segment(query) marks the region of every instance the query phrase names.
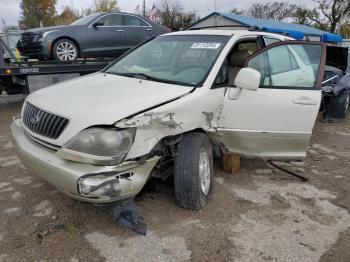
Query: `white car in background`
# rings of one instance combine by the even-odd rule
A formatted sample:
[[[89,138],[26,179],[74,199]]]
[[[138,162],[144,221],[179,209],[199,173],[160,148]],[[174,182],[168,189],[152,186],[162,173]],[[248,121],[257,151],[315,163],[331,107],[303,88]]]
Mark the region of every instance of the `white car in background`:
[[[199,210],[205,206],[213,186],[213,146],[248,157],[259,157],[271,159],[292,159],[304,157],[320,105],[322,76],[325,60],[325,44],[316,42],[290,41],[283,36],[264,32],[219,30],[200,30],[171,33],[160,36],[140,46],[126,54],[102,71],[40,90],[28,96],[23,106],[21,118],[14,121],[11,126],[12,141],[23,164],[28,168],[69,196],[79,200],[95,203],[106,203],[132,197],[139,193],[149,178],[163,176],[165,169],[174,168],[175,201],[182,207]]]

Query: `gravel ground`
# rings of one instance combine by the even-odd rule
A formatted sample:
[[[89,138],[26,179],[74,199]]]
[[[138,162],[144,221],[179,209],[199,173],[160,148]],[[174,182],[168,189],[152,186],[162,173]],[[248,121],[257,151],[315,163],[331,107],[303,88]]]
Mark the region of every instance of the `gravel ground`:
[[[8,103],[0,109],[0,261],[299,261],[350,261],[350,173],[350,117],[343,122],[335,124],[317,123],[305,162],[278,163],[289,169],[297,171],[310,178],[310,182],[304,183],[272,167],[264,161],[252,160],[242,160],[242,171],[236,175],[226,174],[216,167],[215,178],[215,189],[212,199],[203,211],[198,212],[181,209],[174,202],[171,181],[164,183],[154,181],[137,197],[136,201],[142,212],[149,228],[147,236],[140,236],[115,224],[101,208],[69,199],[25,169],[17,158],[9,137],[9,125],[13,116],[20,112],[20,98],[0,97],[0,104]]]
[[[0,95],[0,108],[2,108],[8,106],[15,105],[23,102],[24,98],[24,96],[20,94],[16,95]]]

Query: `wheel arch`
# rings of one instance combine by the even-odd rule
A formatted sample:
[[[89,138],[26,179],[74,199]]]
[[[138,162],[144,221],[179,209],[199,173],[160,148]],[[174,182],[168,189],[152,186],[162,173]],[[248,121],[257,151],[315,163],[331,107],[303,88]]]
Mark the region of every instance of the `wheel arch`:
[[[208,138],[212,146],[216,146],[216,144],[211,137],[204,129],[200,128],[194,128],[196,129],[189,130],[185,132],[174,135],[172,135],[166,136],[159,140],[150,152],[149,154],[151,155],[159,149],[163,147],[163,146],[167,147],[174,146],[176,147],[180,142],[183,138],[185,136],[192,133],[201,133],[205,134]]]
[[[78,49],[78,54],[79,54],[78,58],[81,54],[81,49],[79,43],[73,38],[69,36],[61,36],[57,38],[52,42],[51,47],[50,54],[52,58],[53,56],[53,48],[56,42],[63,39],[67,39],[75,43]]]
[[[182,136],[182,137],[188,134],[193,133],[202,133],[206,135],[207,135],[210,141],[210,136],[208,136],[208,134],[204,129],[200,128],[194,128],[196,129],[189,130],[185,132],[175,135],[171,135],[163,137],[158,143],[162,143],[165,140],[173,137]],[[180,140],[175,143],[176,144],[180,142]]]

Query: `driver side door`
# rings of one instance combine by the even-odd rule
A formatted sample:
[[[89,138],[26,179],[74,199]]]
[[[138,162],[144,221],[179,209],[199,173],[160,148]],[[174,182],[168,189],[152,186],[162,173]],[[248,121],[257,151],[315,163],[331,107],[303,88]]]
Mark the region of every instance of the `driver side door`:
[[[88,27],[88,45],[85,51],[88,55],[105,57],[103,56],[117,57],[125,51],[123,47],[125,42],[125,31],[122,24],[122,18],[120,14],[106,14],[95,21],[94,23],[101,23],[101,25],[93,27],[93,24]]]
[[[228,87],[224,100],[221,114],[219,119],[217,132],[221,141],[229,151],[241,154],[250,157],[259,157],[273,159],[287,159],[302,158],[306,156],[306,150],[319,109],[322,94],[320,89],[323,69],[325,61],[325,52],[323,44],[301,41],[288,41],[272,44],[248,57],[245,66],[257,70],[261,75],[260,85],[257,91],[253,91],[236,87]]]

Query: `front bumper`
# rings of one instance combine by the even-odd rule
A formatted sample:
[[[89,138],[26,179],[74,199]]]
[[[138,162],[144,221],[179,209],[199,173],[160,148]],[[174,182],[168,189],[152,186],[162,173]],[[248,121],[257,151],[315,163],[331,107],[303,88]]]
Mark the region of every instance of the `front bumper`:
[[[51,57],[50,51],[49,48],[49,43],[43,42],[23,42],[19,41],[16,47],[22,55],[31,58],[45,58],[50,59]]]
[[[134,196],[140,192],[147,180],[150,173],[160,157],[156,156],[144,161],[130,161],[124,162],[116,166],[97,166],[65,160],[56,155],[56,151],[46,147],[36,142],[27,135],[23,129],[21,120],[17,119],[11,125],[11,140],[23,165],[31,171],[54,186],[59,190],[70,197],[82,201],[94,203],[105,203],[112,202]],[[101,184],[106,182],[106,178],[111,178],[116,182],[114,190],[104,190],[94,191],[93,197],[83,196],[79,189],[78,182],[81,184],[84,178],[93,179],[94,185],[101,179]]]

